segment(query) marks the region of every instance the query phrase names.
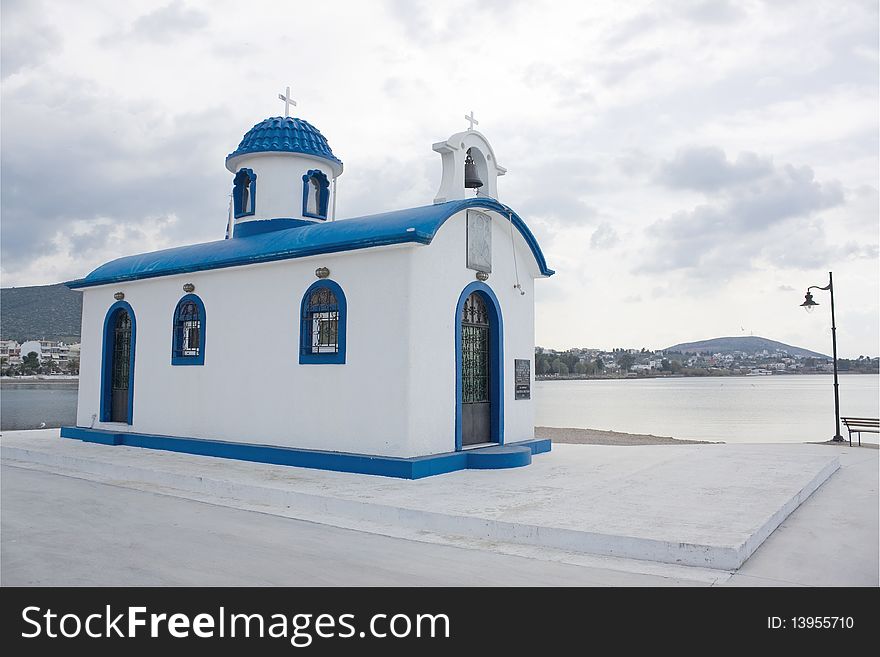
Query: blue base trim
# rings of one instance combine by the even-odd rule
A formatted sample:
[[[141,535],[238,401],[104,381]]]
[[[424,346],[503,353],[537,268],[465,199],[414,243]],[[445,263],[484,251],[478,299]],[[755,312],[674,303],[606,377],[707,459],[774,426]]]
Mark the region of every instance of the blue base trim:
[[[552,443],[550,439],[529,439],[531,440],[520,441],[508,444],[508,446],[515,447],[528,447],[534,455],[550,452],[552,448]]]
[[[73,427],[63,427],[61,431],[62,437],[79,439],[85,442],[89,442],[108,445],[118,445],[123,444],[123,439],[124,433],[116,433]]]
[[[291,218],[272,218],[274,219],[256,220],[252,220],[236,223],[233,229],[233,238],[242,238],[274,231],[313,225],[315,222],[307,220]]]
[[[278,446],[123,432],[76,427],[61,427],[61,437],[108,445],[122,445],[255,462],[410,479],[416,479],[470,468],[491,469],[518,467],[530,463],[532,453],[539,453],[530,443],[546,443],[548,452],[550,441],[524,441],[513,446],[487,448],[408,458],[389,457],[340,452],[300,449]],[[526,456],[528,461],[522,462]]]

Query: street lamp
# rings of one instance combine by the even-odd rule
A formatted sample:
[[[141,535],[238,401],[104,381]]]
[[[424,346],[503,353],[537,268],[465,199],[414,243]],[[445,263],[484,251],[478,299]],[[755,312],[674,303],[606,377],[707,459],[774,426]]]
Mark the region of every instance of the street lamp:
[[[812,312],[819,304],[813,300],[812,294],[808,291],[805,296],[805,301],[801,305],[808,313],[812,313]]]
[[[827,286],[809,286],[806,291],[804,302],[800,305],[808,312],[812,312],[819,304],[814,301],[810,289],[816,289],[830,292],[831,306],[831,317],[832,323],[831,327],[833,352],[833,378],[835,409],[836,432],[831,441],[838,442],[844,442],[840,430],[839,390],[837,360],[836,331],[834,308],[833,279],[832,272],[829,272],[829,282]]]

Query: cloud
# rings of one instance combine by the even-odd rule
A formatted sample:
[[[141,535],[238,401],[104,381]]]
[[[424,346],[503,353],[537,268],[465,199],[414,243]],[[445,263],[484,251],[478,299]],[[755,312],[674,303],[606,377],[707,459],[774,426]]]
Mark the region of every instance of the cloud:
[[[15,277],[25,281],[41,276],[44,280],[63,281],[82,277],[99,265],[117,256],[130,253],[132,243],[136,243],[139,251],[148,252],[176,245],[169,237],[174,232],[168,229],[176,222],[176,216],[151,218],[135,221],[121,222],[106,218],[73,221],[65,224],[52,233],[46,233],[41,236],[41,250],[29,253],[26,260],[16,264]],[[17,284],[14,277],[12,284]]]
[[[792,292],[796,291],[795,288],[789,285],[786,284],[782,284],[777,287],[777,290],[784,292]]]
[[[665,161],[661,164],[657,177],[659,182],[671,188],[701,191],[713,191],[745,183],[766,177],[773,172],[773,162],[768,158],[763,158],[753,153],[740,153],[736,161],[729,161],[721,148],[711,146],[707,147],[693,147],[678,151],[672,160]]]
[[[119,42],[128,39],[135,39],[158,43],[171,43],[175,38],[201,30],[209,24],[209,16],[207,12],[185,6],[181,0],[174,0],[168,4],[136,18],[129,29],[119,33],[109,35],[104,38],[105,43]]]
[[[390,0],[387,4],[388,15],[403,28],[403,33],[406,38],[433,44],[439,42],[461,41],[479,35],[483,24],[492,21],[494,29],[502,29],[510,21],[520,5],[525,4],[524,0],[486,0],[476,3],[471,0],[458,0],[454,3],[449,3],[450,11],[436,11],[436,3],[431,0]],[[462,20],[462,15],[467,15],[467,20]]]
[[[652,3],[649,8],[643,7],[633,15],[615,24],[605,35],[605,45],[614,50],[626,47],[663,29],[670,30],[675,28],[677,24],[696,24],[706,27],[727,27],[745,18],[747,14],[742,7],[728,0],[669,0],[663,3]]]
[[[725,276],[734,271],[745,271],[762,258],[782,266],[811,266],[825,261],[831,253],[821,220],[814,218],[815,213],[844,204],[843,188],[837,181],[819,182],[810,167],[787,165],[771,167],[766,159],[753,156],[742,166],[731,166],[722,152],[720,157],[712,155],[707,161],[726,163],[726,171],[737,184],[718,185],[719,176],[715,176],[709,188],[716,190],[711,200],[686,211],[679,211],[650,225],[646,231],[651,246],[644,250],[637,272],[656,272],[698,268],[704,277]]]
[[[584,198],[589,194],[601,190],[608,175],[606,168],[598,158],[578,154],[561,155],[551,147],[549,151],[557,156],[550,158],[524,158],[517,168],[499,180],[500,193],[508,197],[510,187],[515,196],[516,210],[524,216],[546,218],[563,225],[582,225],[594,219],[598,213],[597,208]]]
[[[408,0],[332,3],[305,18],[297,3],[235,3],[230,0],[144,0],[87,2],[3,1],[2,242],[3,285],[48,283],[81,275],[103,261],[126,254],[220,238],[224,232],[230,177],[222,162],[248,127],[279,110],[276,94],[291,83],[303,117],[322,129],[346,165],[336,212],[340,218],[432,203],[440,177],[440,161],[429,145],[466,126],[461,117],[473,108],[508,174],[499,181],[500,196],[526,220],[558,276],[539,282],[537,339],[545,344],[637,344],[644,341],[644,313],[657,317],[651,330],[674,344],[682,330],[711,334],[740,326],[769,325],[768,333],[787,334],[777,284],[796,286],[832,269],[841,281],[841,326],[849,305],[877,310],[877,3],[843,0],[837,4],[684,1],[620,3],[488,2]],[[300,66],[320,53],[320,66]],[[561,312],[570,313],[570,322],[552,321]]]
[[[723,25],[728,25],[744,17],[745,13],[742,6],[734,3],[729,0],[686,0],[680,4],[683,17],[696,23]]]
[[[58,255],[71,244],[98,260],[143,249],[136,226],[163,225],[170,243],[222,237],[225,224],[229,175],[221,165],[226,152],[234,148],[224,115],[216,110],[168,117],[157,107],[144,103],[134,106],[104,98],[84,80],[65,80],[48,89],[40,85],[26,85],[5,93],[0,208],[2,212],[2,255],[4,272],[14,271],[34,258],[35,254]],[[110,242],[106,239],[113,226],[129,227]],[[75,227],[101,219],[101,223],[85,233]],[[164,224],[157,218],[177,216],[179,221]],[[55,104],[54,98],[63,98],[61,107]]]
[[[613,227],[608,222],[602,222],[599,226],[593,233],[590,239],[591,247],[595,249],[607,249],[616,245],[619,241],[619,236]]]
[[[662,57],[662,51],[656,50],[649,50],[638,54],[621,57],[609,57],[601,66],[601,78],[604,84],[609,87],[626,82],[629,77],[645,69],[656,65]]]
[[[2,6],[2,22],[0,22],[0,74],[4,79],[12,75],[41,65],[52,55],[60,51],[63,41],[61,32],[44,19],[48,12],[42,3],[22,0],[13,1],[4,0]]]

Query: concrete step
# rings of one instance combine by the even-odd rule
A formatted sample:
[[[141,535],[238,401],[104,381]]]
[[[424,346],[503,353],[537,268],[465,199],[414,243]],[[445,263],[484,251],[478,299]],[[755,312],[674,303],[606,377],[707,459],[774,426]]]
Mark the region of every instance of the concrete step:
[[[527,446],[496,446],[492,447],[482,448],[467,451],[467,465],[468,469],[497,469],[521,467],[531,464],[532,458],[532,450]]]

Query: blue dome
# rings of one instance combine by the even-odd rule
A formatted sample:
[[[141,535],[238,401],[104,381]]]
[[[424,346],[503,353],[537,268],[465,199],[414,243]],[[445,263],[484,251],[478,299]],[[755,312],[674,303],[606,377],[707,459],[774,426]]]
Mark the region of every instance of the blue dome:
[[[327,141],[317,128],[304,120],[292,117],[271,117],[257,124],[245,134],[237,149],[227,156],[226,160],[249,153],[278,152],[300,153],[319,157],[339,164],[343,164],[332,152]]]

